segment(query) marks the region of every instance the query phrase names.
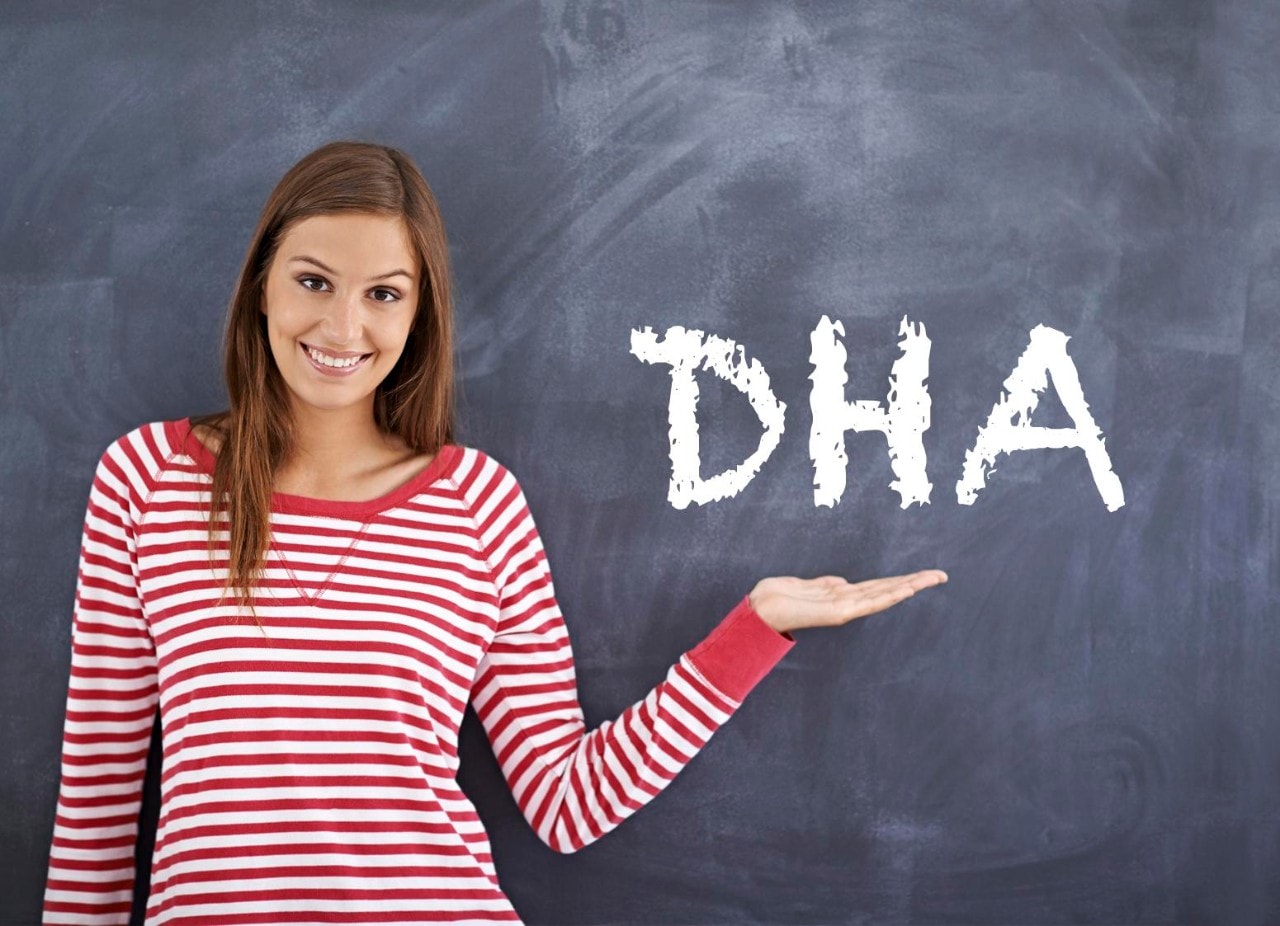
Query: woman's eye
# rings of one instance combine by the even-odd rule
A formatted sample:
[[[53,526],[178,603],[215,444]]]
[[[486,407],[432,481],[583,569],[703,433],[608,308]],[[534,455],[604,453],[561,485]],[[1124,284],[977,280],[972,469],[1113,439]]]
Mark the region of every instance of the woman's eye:
[[[381,293],[385,293],[391,296],[391,299],[376,299],[376,301],[389,303],[398,299],[399,297],[395,291],[386,289],[376,289],[374,294]]]
[[[322,279],[315,277],[307,276],[298,279],[304,287],[314,292],[321,291],[306,285],[311,282],[324,283]]]

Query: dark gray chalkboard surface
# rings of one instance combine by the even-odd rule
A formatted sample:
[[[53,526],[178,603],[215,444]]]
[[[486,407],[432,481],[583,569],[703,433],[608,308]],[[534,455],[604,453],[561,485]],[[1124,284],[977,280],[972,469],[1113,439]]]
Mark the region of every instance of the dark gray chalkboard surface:
[[[410,152],[438,194],[450,236],[457,285],[462,441],[489,451],[520,477],[541,529],[573,641],[581,700],[593,727],[639,698],[763,575],[839,573],[856,579],[939,566],[951,582],[847,628],[808,631],[667,791],[608,836],[572,856],[546,849],[517,811],[474,716],[463,727],[463,783],[490,831],[502,884],[528,923],[1280,923],[1280,7],[1272,1],[541,3],[6,3],[0,11],[0,429],[3,601],[0,611],[0,922],[37,922],[55,802],[79,531],[95,462],[108,443],[137,424],[223,408],[219,361],[225,306],[255,218],[273,184],[300,155],[335,137],[378,141]],[[669,499],[672,369],[633,352],[635,332],[679,327],[729,341],[764,372],[783,414],[775,448],[736,495],[678,505]],[[884,432],[841,430],[847,481],[835,505],[815,502],[815,330],[847,351],[845,399],[887,409],[905,321],[928,336],[927,501],[904,506]],[[1012,451],[979,468],[981,489],[962,505],[957,484],[1037,327],[1060,334],[1061,358],[1021,425],[1077,428],[1062,388],[1073,372],[1124,504],[1112,507],[1083,447]],[[697,369],[701,477],[732,470],[757,448],[765,430],[747,398],[726,379]]]

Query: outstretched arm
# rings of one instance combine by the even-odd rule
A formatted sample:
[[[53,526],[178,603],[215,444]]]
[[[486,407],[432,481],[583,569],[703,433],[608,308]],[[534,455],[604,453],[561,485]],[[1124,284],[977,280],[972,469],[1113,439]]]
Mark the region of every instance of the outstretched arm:
[[[556,851],[571,853],[602,837],[664,789],[740,705],[747,694],[794,644],[793,636],[770,629],[745,596],[701,643],[680,657],[657,686],[618,717],[587,732],[578,696],[571,647],[544,550],[521,489],[508,471],[490,462],[479,478],[489,483],[477,519],[500,599],[498,632],[481,662],[471,699],[518,806],[539,837]]]
[[[578,698],[571,647],[545,552],[522,490],[508,470],[487,458],[477,479],[483,500],[475,515],[500,602],[498,633],[481,661],[471,698],[519,807],[537,834],[557,852],[574,852],[603,836],[665,788],[796,641],[789,631],[806,627],[833,626],[886,609],[922,589],[947,581],[947,574],[935,569],[852,584],[835,575],[809,579],[778,577],[761,580],[698,645],[681,656],[658,685],[618,717],[587,732]]]

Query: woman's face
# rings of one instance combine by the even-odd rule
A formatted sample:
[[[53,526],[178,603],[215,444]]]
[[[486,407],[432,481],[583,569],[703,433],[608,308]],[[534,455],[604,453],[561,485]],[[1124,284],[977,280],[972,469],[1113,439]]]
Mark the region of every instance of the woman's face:
[[[400,358],[418,305],[417,260],[402,218],[394,216],[349,213],[309,217],[295,224],[282,238],[267,274],[263,304],[271,351],[294,400],[319,409],[335,409],[366,401],[372,414],[373,393]],[[354,366],[336,368],[327,364],[346,365],[358,356]]]

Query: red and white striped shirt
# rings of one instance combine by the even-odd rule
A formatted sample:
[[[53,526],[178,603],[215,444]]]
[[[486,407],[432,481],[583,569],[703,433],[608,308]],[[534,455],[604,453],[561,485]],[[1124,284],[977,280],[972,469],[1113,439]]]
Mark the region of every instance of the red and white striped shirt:
[[[446,444],[419,476],[376,500],[339,502],[275,493],[265,577],[253,600],[263,628],[230,600],[217,604],[226,570],[226,530],[219,530],[216,568],[208,563],[205,535],[214,455],[191,434],[189,418],[141,424],[109,445],[97,466],[86,510],[73,618],[71,668],[59,794],[44,907],[45,923],[127,923],[131,905],[138,817],[152,723],[159,706],[163,735],[161,802],[146,920],[147,924],[519,923],[518,914],[499,886],[482,822],[457,784],[457,736],[467,703],[472,702],[520,809],[540,838],[558,852],[573,852],[599,838],[661,792],[795,641],[769,628],[744,597],[705,640],[684,654],[644,698],[588,733],[578,698],[571,649],[545,553],[521,488],[507,468],[476,448]]]

